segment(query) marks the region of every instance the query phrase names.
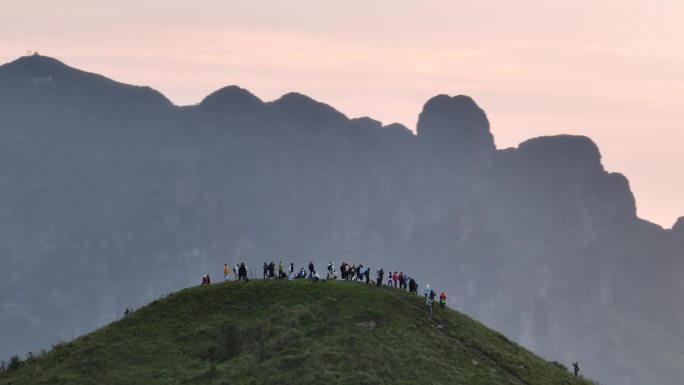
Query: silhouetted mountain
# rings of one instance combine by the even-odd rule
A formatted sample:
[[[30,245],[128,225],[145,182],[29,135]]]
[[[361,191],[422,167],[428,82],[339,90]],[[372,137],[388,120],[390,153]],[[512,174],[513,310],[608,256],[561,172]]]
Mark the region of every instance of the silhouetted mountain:
[[[330,260],[408,272],[421,283],[448,291],[451,304],[549,358],[568,364],[579,359],[585,374],[611,384],[677,384],[684,375],[684,309],[675,305],[684,293],[681,278],[684,268],[684,218],[667,230],[638,218],[627,178],[604,170],[598,148],[589,138],[565,135],[530,139],[515,148],[496,150],[485,112],[469,97],[438,95],[427,102],[420,115],[417,136],[399,124],[386,125],[369,118],[350,119],[332,107],[295,92],[267,103],[235,85],[216,91],[195,106],[177,107],[153,89],[126,85],[69,67],[45,56],[29,56],[0,67],[0,293],[0,329],[0,354],[5,356],[45,347],[59,339],[68,339],[116,319],[125,307],[138,306],[168,292],[194,284],[207,272],[217,279],[224,263],[244,261],[254,269],[271,260],[304,266],[312,259],[318,268]]]
[[[442,161],[448,168],[454,171],[468,174],[489,167],[495,148],[493,137],[489,129],[489,123],[483,110],[479,108],[471,98],[463,95],[452,97],[445,95],[438,95],[429,100],[425,105],[419,117],[417,128],[418,136],[430,144],[436,157]]]
[[[247,112],[252,113],[264,108],[264,103],[257,97],[248,91],[236,86],[228,86],[214,92],[205,98],[199,105],[202,112],[209,113],[224,113],[226,114]]]

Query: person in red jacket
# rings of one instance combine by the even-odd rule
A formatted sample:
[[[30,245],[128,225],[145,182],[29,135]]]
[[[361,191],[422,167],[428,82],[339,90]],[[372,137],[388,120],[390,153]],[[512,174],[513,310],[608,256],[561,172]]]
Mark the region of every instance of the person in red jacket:
[[[440,307],[444,308],[445,307],[446,299],[446,295],[444,291],[443,291],[440,296]]]
[[[394,282],[394,288],[397,288],[397,282],[399,278],[398,273],[395,271],[393,274],[392,278]]]

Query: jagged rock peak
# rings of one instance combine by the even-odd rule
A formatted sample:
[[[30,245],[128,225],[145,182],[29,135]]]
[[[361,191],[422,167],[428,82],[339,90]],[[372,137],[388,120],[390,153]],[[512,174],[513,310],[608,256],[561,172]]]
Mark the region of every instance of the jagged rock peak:
[[[303,122],[316,123],[328,123],[331,121],[347,121],[348,119],[345,115],[325,103],[319,102],[305,95],[293,91],[282,96],[278,99],[269,103],[277,113],[291,117],[297,118]]]
[[[8,72],[14,75],[43,76],[51,76],[71,70],[77,71],[58,60],[50,57],[40,55],[36,53],[32,55],[20,57],[12,62],[0,66],[0,73],[4,72]]]
[[[215,91],[203,99],[199,106],[203,109],[215,111],[230,110],[251,109],[262,106],[264,103],[257,97],[247,90],[234,85],[227,86]]]
[[[543,163],[545,167],[568,169],[566,168],[574,168],[587,172],[602,172],[601,156],[597,145],[589,138],[585,136],[569,135],[558,135],[556,136],[547,136],[530,139],[520,144],[518,148],[522,156],[528,159],[534,159],[536,162]]]
[[[173,104],[161,93],[147,86],[136,86],[118,82],[101,75],[71,67],[56,59],[38,54],[21,57],[11,62],[0,66],[0,80],[4,87],[0,87],[0,92],[15,92],[14,87],[25,88],[32,87],[38,96],[44,96],[42,90],[46,87],[55,87],[50,94],[56,99],[61,101],[77,99],[101,103],[105,98],[107,103],[114,104],[119,102],[149,106],[169,107]],[[119,98],[117,102],[112,101],[112,97]]]
[[[672,231],[679,234],[684,235],[684,216],[682,216],[677,219],[675,223],[672,227]]]
[[[494,144],[486,114],[475,102],[472,98],[464,95],[450,96],[442,94],[434,97],[427,101],[419,117],[417,132],[419,136],[429,137],[439,140],[445,140],[468,141],[494,149]]]
[[[386,131],[404,135],[408,135],[413,136],[413,132],[404,125],[399,123],[393,123],[383,127],[383,130],[387,130]]]
[[[453,171],[458,172],[478,173],[481,168],[489,164],[496,149],[486,114],[470,97],[463,95],[453,96],[439,95],[430,99],[424,106],[419,118],[417,128],[418,138],[430,144],[434,149],[436,157],[447,167]]]

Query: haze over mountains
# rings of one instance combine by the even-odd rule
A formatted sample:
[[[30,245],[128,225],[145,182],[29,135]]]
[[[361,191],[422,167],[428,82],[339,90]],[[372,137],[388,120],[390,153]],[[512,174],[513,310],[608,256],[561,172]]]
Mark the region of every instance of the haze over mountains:
[[[319,268],[329,261],[358,263],[410,272],[423,284],[446,289],[452,305],[549,359],[567,363],[579,360],[586,375],[609,384],[677,384],[684,375],[684,312],[680,305],[684,290],[684,217],[668,230],[636,217],[635,203],[626,177],[604,171],[598,147],[586,136],[535,137],[511,149],[496,150],[485,112],[469,97],[438,95],[427,102],[419,118],[417,136],[399,124],[385,125],[369,118],[351,119],[329,106],[293,92],[269,103],[234,85],[217,91],[195,106],[177,107],[156,90],[118,83],[95,74],[75,70],[52,58],[34,55],[0,66],[0,293],[0,355],[22,354],[91,330],[120,316],[125,307],[138,306],[173,290],[195,284],[208,271],[218,278],[222,264],[243,261],[258,269],[266,259],[304,266],[311,258]]]

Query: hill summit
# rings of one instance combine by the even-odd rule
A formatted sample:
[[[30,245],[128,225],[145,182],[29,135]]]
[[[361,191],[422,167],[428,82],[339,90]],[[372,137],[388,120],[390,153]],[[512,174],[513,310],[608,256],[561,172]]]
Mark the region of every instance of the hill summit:
[[[588,382],[574,377],[557,364],[548,363],[499,334],[453,310],[436,308],[431,318],[421,297],[398,290],[348,282],[274,281],[252,281],[203,286],[186,289],[160,299],[112,324],[68,343],[61,344],[41,357],[32,359],[0,376],[2,384],[278,384],[439,384],[584,384]]]

